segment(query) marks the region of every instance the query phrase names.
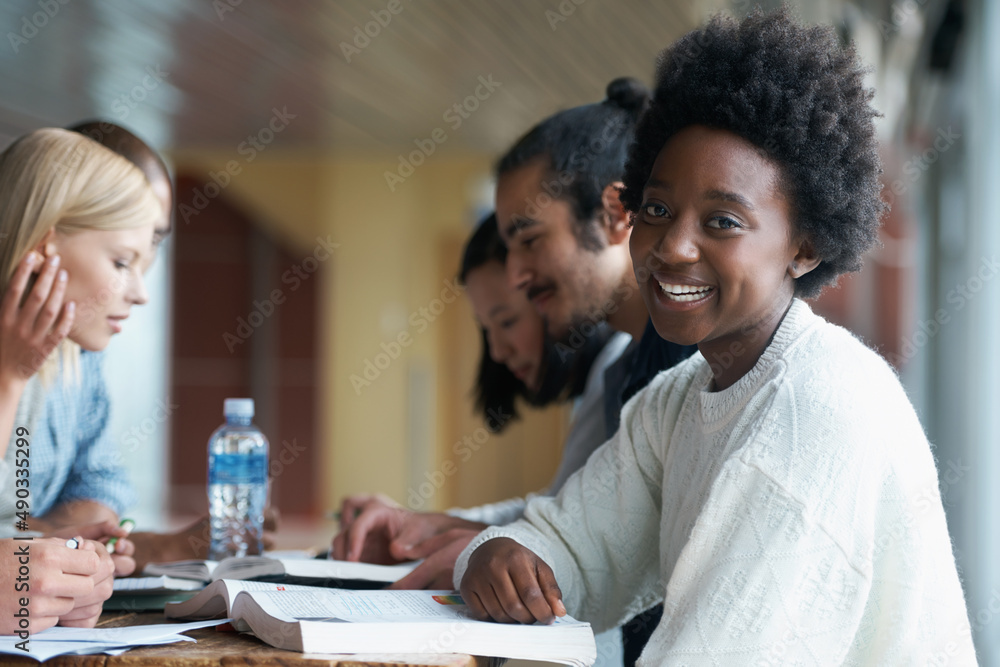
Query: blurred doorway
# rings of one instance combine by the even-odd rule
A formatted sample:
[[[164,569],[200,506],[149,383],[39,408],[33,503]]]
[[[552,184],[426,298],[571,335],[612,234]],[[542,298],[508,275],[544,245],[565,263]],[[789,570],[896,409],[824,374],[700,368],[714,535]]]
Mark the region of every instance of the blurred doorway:
[[[207,439],[223,421],[223,400],[228,397],[253,397],[256,405],[255,421],[270,441],[271,503],[285,515],[318,517],[319,503],[315,473],[320,467],[316,443],[317,296],[323,267],[310,256],[303,257],[263,231],[255,221],[226,197],[216,185],[181,173],[177,179],[178,216],[174,234],[173,347],[171,358],[171,395],[178,408],[171,435],[169,509],[173,514],[192,515],[207,512]]]

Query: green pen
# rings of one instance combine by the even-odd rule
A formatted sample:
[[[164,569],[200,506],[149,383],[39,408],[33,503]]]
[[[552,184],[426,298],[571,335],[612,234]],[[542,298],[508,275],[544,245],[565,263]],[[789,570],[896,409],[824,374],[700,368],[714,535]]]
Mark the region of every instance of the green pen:
[[[127,534],[133,530],[135,526],[134,520],[127,518],[121,520],[119,526],[125,530]],[[113,537],[106,543],[107,550],[109,554],[115,554],[115,545],[118,540],[118,537]]]
[[[325,519],[336,521],[340,521],[342,517],[342,512],[339,510],[330,512],[325,515]],[[357,518],[361,513],[361,508],[354,508],[353,513],[353,518]]]

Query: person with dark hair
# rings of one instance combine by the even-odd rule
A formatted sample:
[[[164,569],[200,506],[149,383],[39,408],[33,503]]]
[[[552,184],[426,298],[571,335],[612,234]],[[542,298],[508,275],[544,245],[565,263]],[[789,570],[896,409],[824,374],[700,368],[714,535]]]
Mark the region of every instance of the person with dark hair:
[[[634,223],[630,244],[634,265],[655,267],[637,282],[658,335],[678,343],[698,345],[698,354],[658,377],[625,405],[619,430],[553,498],[533,499],[520,522],[487,530],[469,545],[456,562],[455,581],[474,614],[504,622],[549,622],[569,611],[601,630],[662,599],[665,611],[640,659],[647,664],[975,664],[974,648],[928,441],[901,384],[889,365],[850,333],[818,317],[802,299],[859,265],[862,254],[874,244],[882,210],[872,96],[854,50],[841,46],[833,29],[802,27],[783,10],[753,14],[739,22],[720,17],[686,36],[660,56],[654,102],[638,127],[621,198]]]
[[[647,276],[652,267],[634,269],[627,245],[631,228],[619,194],[628,148],[634,136],[636,122],[649,103],[648,90],[634,78],[617,78],[608,85],[605,101],[565,110],[545,119],[520,139],[497,163],[498,223],[509,253],[507,267],[512,286],[523,289],[546,320],[549,335],[564,344],[602,321],[633,336],[633,344],[607,372],[604,406],[607,438],[615,431],[623,401],[653,378],[655,374],[690,356],[695,347],[678,345],[654,335],[644,301],[635,297],[638,290],[636,274]]]
[[[173,196],[174,192],[169,172],[161,156],[141,139],[130,131],[110,121],[94,119],[75,124],[65,129],[84,135],[123,157],[141,170],[151,185],[164,211],[163,217],[155,226],[153,244],[156,248],[170,232],[172,227]],[[152,252],[146,260],[151,263],[156,254]]]
[[[515,143],[497,164],[497,214],[500,233],[509,250],[507,268],[513,286],[523,290],[546,320],[549,333],[557,340],[567,340],[582,324],[608,320],[612,327],[639,337],[648,318],[642,301],[633,298],[636,287],[627,250],[628,221],[617,194],[636,121],[649,99],[645,87],[635,79],[619,78],[608,84],[606,100],[561,111],[541,122]]]
[[[500,432],[518,417],[518,399],[534,407],[544,407],[553,403],[576,398],[583,393],[593,360],[606,346],[613,333],[603,322],[596,326],[573,347],[555,345],[545,334],[543,321],[522,295],[513,292],[503,283],[507,250],[499,236],[495,214],[491,214],[479,224],[465,247],[458,276],[459,282],[467,287],[470,301],[475,309],[485,311],[477,314],[477,321],[496,320],[497,326],[490,327],[482,326],[483,348],[475,390],[476,404],[491,431]],[[519,323],[527,324],[531,330],[528,334],[532,342],[541,342],[541,356],[530,365],[509,364],[503,346],[490,343],[490,336],[515,327]],[[479,295],[480,291],[503,296],[517,305],[503,308],[483,308],[488,304],[496,304],[497,296]],[[526,382],[530,372],[535,379],[531,382]],[[521,312],[525,305],[531,312]],[[517,313],[506,312],[516,307]]]
[[[612,332],[605,324],[594,327],[574,348],[556,346],[545,338],[543,321],[522,292],[509,287],[505,269],[506,249],[498,233],[495,216],[489,216],[476,229],[465,246],[459,275],[483,333],[483,355],[476,388],[477,405],[488,427],[499,432],[516,418],[515,402],[519,396],[535,407],[574,399],[570,428],[553,482],[538,494],[553,496],[603,441],[603,372],[620,355],[630,340],[626,334]],[[423,558],[425,562],[393,587],[400,588],[449,588],[456,555],[486,526],[507,524],[520,518],[528,498],[514,498],[477,507],[452,509],[445,513],[416,512],[400,507],[384,496],[363,495],[346,498],[341,507],[341,531],[333,542],[334,558],[380,562]],[[615,635],[601,642],[607,665],[620,665],[620,639]]]
[[[550,335],[567,341],[599,321],[632,335],[633,343],[605,373],[604,413],[605,439],[614,435],[624,401],[651,381],[656,374],[690,356],[696,348],[667,342],[655,333],[642,300],[636,297],[638,285],[627,246],[630,232],[627,215],[619,199],[627,153],[639,117],[649,104],[648,90],[634,78],[618,78],[609,83],[604,101],[562,111],[543,121],[519,140],[498,163],[498,216],[510,254],[508,270],[512,284],[523,289],[547,320]],[[655,608],[623,626],[624,662],[631,665],[659,617]],[[639,274],[648,276],[653,267],[639,267]]]

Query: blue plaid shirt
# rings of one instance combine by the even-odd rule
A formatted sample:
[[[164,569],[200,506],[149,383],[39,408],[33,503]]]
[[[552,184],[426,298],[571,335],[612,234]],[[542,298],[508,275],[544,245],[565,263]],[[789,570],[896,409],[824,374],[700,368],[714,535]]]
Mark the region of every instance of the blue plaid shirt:
[[[109,418],[110,406],[102,369],[103,354],[82,351],[80,357],[80,382],[64,386],[61,376],[57,377],[48,391],[42,416],[36,422],[29,435],[30,449],[29,460],[32,516],[41,516],[60,503],[77,500],[93,500],[108,506],[120,515],[135,502],[135,496],[122,463],[122,457],[109,433]]]

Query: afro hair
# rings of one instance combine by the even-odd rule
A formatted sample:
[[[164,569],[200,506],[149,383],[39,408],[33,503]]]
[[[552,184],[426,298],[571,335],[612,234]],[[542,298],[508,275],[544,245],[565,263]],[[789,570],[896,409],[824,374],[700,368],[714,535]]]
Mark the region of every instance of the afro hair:
[[[801,297],[816,297],[825,285],[834,283],[839,274],[860,269],[863,255],[876,242],[880,219],[886,207],[880,196],[880,166],[874,121],[878,114],[870,104],[874,92],[864,86],[865,71],[852,48],[841,46],[832,28],[804,27],[792,20],[786,8],[768,13],[757,11],[740,21],[717,16],[704,28],[691,32],[661,54],[657,65],[656,86],[651,106],[638,125],[625,170],[622,202],[633,216],[641,207],[642,193],[658,153],[670,138],[688,126],[699,125],[729,131],[752,143],[781,168],[783,192],[791,197],[793,217],[798,230],[808,238],[822,263],[796,280],[795,293]]]

